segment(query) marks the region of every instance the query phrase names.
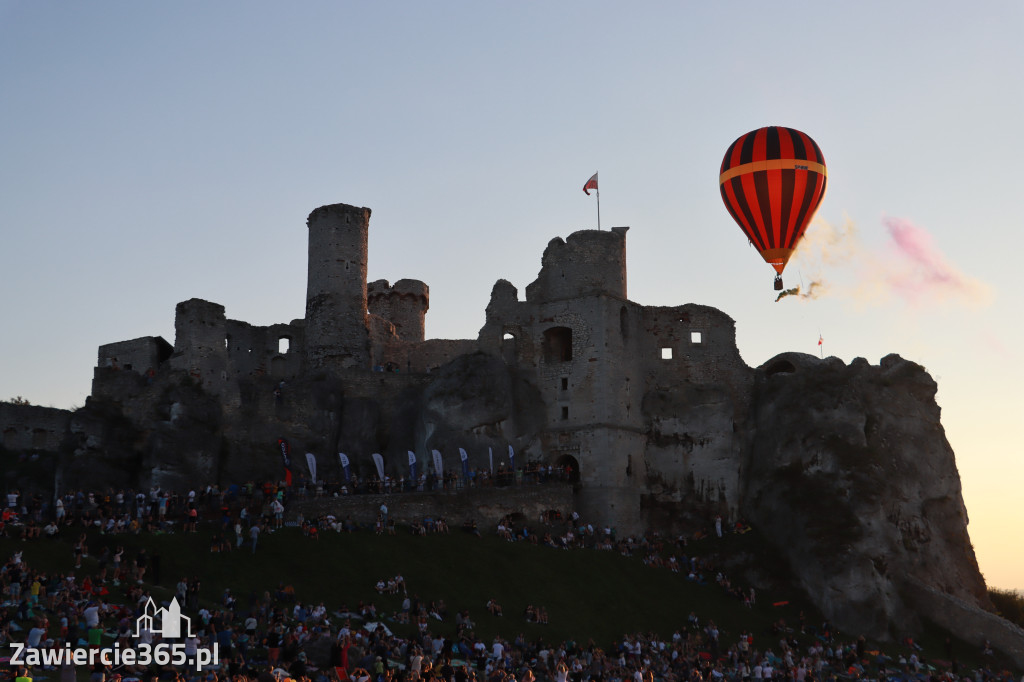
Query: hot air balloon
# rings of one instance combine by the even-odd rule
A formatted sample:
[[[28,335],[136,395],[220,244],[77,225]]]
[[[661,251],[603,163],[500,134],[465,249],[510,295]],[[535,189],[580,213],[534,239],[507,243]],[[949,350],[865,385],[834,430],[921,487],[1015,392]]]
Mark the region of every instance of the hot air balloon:
[[[752,131],[738,138],[726,151],[720,170],[720,190],[727,209],[761,255],[777,272],[774,284],[775,290],[782,290],[782,273],[824,195],[827,176],[825,161],[818,145],[805,133],[787,127],[769,126]]]

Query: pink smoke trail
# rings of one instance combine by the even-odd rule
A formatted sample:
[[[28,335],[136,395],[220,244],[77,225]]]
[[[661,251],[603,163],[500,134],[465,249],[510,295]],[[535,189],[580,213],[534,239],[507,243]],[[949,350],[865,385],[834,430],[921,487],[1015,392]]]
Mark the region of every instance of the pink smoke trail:
[[[894,261],[885,270],[885,280],[892,289],[912,303],[918,303],[925,299],[942,300],[952,297],[959,297],[972,301],[987,297],[987,286],[965,275],[950,263],[934,243],[932,237],[923,229],[904,219],[889,217],[883,217],[883,223],[892,241],[890,247]]]

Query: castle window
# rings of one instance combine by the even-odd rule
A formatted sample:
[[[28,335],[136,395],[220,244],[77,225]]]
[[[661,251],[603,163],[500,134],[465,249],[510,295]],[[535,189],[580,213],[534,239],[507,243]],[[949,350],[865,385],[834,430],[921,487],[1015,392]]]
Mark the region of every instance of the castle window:
[[[671,360],[673,357],[673,352],[671,347],[661,347],[661,358],[664,360]]]
[[[572,361],[572,330],[567,327],[554,327],[544,331],[544,336],[543,340],[544,348],[544,361],[550,363]]]
[[[561,419],[564,420],[568,420],[569,416],[569,407],[567,406],[562,406],[561,409]]]
[[[503,334],[502,343],[502,356],[506,363],[510,365],[515,365],[517,357],[517,337],[512,333],[507,331]]]
[[[287,337],[279,337],[278,342],[278,354],[288,354],[290,347],[290,339]]]
[[[47,444],[47,431],[37,428],[32,431],[32,447],[36,449],[44,449]]]
[[[702,344],[702,332],[695,331],[690,333],[690,340],[692,344]]]
[[[568,390],[568,378],[563,376],[560,380],[560,386],[562,391],[564,391]]]

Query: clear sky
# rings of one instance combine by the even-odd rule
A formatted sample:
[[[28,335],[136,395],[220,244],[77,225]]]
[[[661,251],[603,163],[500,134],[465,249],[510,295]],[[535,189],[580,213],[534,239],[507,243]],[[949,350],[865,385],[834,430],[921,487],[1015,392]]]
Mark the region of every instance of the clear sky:
[[[596,200],[580,190],[600,170],[602,226],[628,225],[629,298],[645,305],[708,304],[735,318],[740,352],[753,367],[784,351],[819,352],[872,363],[893,352],[923,364],[938,382],[943,425],[956,454],[980,565],[991,586],[1024,589],[1021,424],[1024,418],[1021,299],[1021,160],[1024,156],[1024,4],[1016,0],[988,2],[483,2],[16,2],[0,1],[0,397],[65,408],[84,404],[100,344],[153,335],[173,341],[174,304],[195,296],[223,304],[229,317],[264,326],[304,316],[307,214],[319,205],[340,202],[371,207],[369,279],[421,278],[432,288],[426,333],[433,338],[476,338],[494,280],[508,278],[524,294],[549,239],[596,226]],[[766,124],[798,128],[817,140],[829,166],[828,190],[804,249],[788,266],[785,284],[820,282],[818,298],[789,297],[775,303],[772,274],[725,211],[716,182],[722,155],[735,137]]]

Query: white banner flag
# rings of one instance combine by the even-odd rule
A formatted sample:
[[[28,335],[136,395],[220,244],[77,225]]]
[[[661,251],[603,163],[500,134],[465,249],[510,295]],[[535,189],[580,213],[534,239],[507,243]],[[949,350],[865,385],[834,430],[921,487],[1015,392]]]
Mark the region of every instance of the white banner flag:
[[[317,467],[316,458],[313,453],[307,452],[306,455],[307,464],[309,468],[313,484],[315,484],[317,480]]]
[[[432,451],[433,461],[435,473],[439,478],[443,477],[443,465],[442,456],[440,452],[436,449]]]
[[[376,466],[378,474],[380,480],[384,481],[384,461],[382,455],[379,453],[373,453],[372,458]]]

